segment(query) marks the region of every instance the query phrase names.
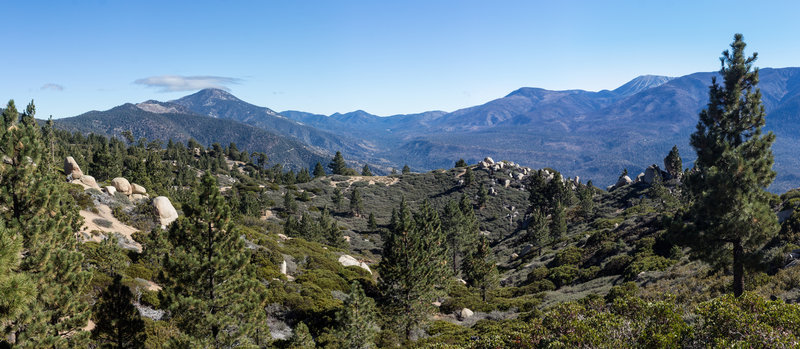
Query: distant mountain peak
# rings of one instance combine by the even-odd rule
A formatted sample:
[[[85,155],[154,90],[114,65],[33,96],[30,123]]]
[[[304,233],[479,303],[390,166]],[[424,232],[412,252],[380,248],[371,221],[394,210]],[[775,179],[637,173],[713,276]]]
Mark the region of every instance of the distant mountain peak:
[[[675,78],[674,77],[651,75],[642,75],[635,78],[614,90],[612,92],[619,95],[626,96],[632,95],[651,88],[657,87]]]
[[[215,88],[207,88],[199,91],[193,94],[184,97],[179,100],[186,100],[203,101],[203,104],[206,105],[213,103],[217,101],[242,101],[232,94],[227,91],[221,89]]]

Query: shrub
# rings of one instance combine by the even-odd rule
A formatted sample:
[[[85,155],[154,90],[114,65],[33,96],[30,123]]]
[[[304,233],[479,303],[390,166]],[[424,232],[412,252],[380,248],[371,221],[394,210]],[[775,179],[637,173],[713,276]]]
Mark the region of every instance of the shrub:
[[[664,270],[676,262],[667,258],[655,255],[649,255],[641,258],[637,258],[625,268],[624,277],[629,280],[636,278],[639,273],[646,271]]]
[[[559,251],[558,251],[552,263],[553,266],[556,267],[567,265],[576,265],[580,263],[583,257],[584,251],[583,249],[578,247],[573,246],[569,246]]]
[[[555,268],[551,268],[547,279],[551,280],[555,284],[557,288],[568,285],[575,281],[579,275],[579,271],[577,266],[571,265],[563,265]]]
[[[800,306],[787,304],[780,300],[768,301],[761,297],[747,291],[742,297],[737,298],[729,294],[713,300],[700,304],[696,311],[699,317],[699,324],[696,330],[696,342],[717,347],[796,347],[800,341]]]
[[[110,221],[102,218],[96,218],[91,221],[101,227],[106,228],[111,228],[113,225],[114,224]]]
[[[638,286],[633,282],[624,282],[622,285],[613,286],[608,293],[604,298],[607,303],[612,303],[618,298],[631,297],[635,296],[638,292]]]
[[[603,268],[603,273],[606,275],[618,275],[623,273],[623,272],[632,261],[633,259],[632,257],[626,254],[619,254],[608,259],[606,263]]]

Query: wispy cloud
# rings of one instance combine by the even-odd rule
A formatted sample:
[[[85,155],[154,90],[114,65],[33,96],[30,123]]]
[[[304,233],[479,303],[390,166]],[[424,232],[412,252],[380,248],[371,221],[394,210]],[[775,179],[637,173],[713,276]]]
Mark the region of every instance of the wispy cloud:
[[[216,88],[225,90],[229,90],[226,85],[237,84],[241,81],[241,79],[229,77],[211,76],[190,76],[168,75],[162,75],[160,76],[154,76],[135,80],[134,83],[143,85],[150,87],[160,88],[160,92],[191,91],[207,88]]]
[[[53,83],[47,83],[40,87],[41,90],[64,91],[64,87],[61,85]]]

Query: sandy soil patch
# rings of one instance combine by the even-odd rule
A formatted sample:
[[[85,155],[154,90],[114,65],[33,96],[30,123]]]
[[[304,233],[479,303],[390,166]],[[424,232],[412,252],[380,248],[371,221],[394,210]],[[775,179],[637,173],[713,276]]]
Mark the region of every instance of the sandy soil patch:
[[[135,228],[124,224],[114,217],[109,206],[102,204],[98,204],[95,206],[99,213],[95,213],[87,210],[81,210],[80,214],[84,219],[84,224],[82,228],[83,232],[89,233],[94,230],[97,230],[106,233],[116,232],[124,236],[133,243],[139,252],[141,252],[141,245],[132,239],[132,234],[139,231]],[[106,220],[112,224],[108,227],[101,226],[94,221],[98,219]],[[98,242],[101,240],[100,236],[94,236],[90,234],[89,240]]]

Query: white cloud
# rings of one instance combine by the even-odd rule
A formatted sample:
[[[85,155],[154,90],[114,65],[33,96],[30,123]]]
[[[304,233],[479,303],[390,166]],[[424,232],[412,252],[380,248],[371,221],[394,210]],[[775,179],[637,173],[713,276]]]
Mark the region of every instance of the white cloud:
[[[161,75],[134,80],[134,83],[144,85],[148,87],[153,87],[160,88],[160,92],[191,91],[209,88],[216,88],[225,90],[229,90],[225,85],[238,84],[242,79],[229,77],[209,76],[190,76],[168,75]]]
[[[40,87],[41,90],[45,90],[62,91],[64,90],[64,87],[61,85],[53,83],[47,83]]]

